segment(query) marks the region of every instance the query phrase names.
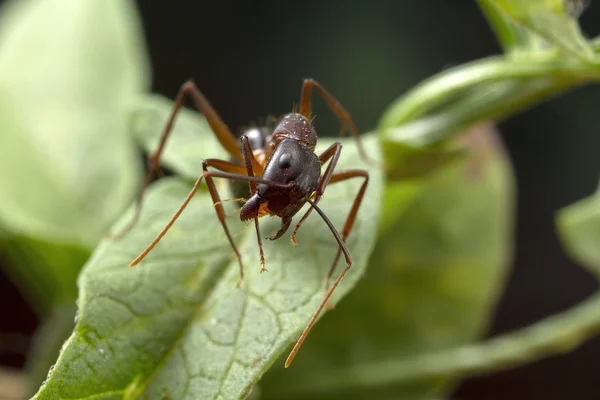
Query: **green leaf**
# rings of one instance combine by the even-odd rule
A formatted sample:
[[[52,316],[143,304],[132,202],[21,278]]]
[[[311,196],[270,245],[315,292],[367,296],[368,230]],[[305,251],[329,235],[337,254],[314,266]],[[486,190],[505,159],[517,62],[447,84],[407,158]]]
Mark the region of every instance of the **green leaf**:
[[[130,3],[118,1],[101,2],[70,0],[66,2],[29,0],[7,2],[0,18],[0,151],[0,167],[5,173],[0,182],[0,221],[4,231],[0,243],[0,254],[10,260],[7,272],[38,312],[47,311],[55,300],[76,300],[75,278],[95,244],[130,201],[138,182],[142,179],[133,141],[128,135],[124,107],[130,96],[148,86],[148,77],[140,24]]]
[[[400,140],[386,140],[384,148],[384,159],[388,161],[387,164],[390,168],[387,178],[396,180],[422,178],[442,167],[466,155],[464,149],[454,148],[451,146],[444,146],[448,143],[442,143],[438,146],[426,146],[420,147],[409,144]]]
[[[573,259],[590,270],[590,272],[598,278],[600,278],[600,248],[597,243],[600,243],[600,193],[595,193],[597,194],[581,200],[560,210],[557,216],[557,225],[561,238],[566,249]]]
[[[35,399],[76,398],[186,398],[242,398],[276,359],[298,336],[322,299],[324,277],[337,248],[331,233],[317,214],[311,216],[299,232],[297,249],[285,239],[264,243],[268,272],[260,275],[255,229],[250,226],[236,237],[246,268],[246,277],[241,289],[235,287],[239,274],[239,267],[216,216],[208,192],[199,191],[180,218],[145,260],[133,269],[127,267],[128,263],[144,249],[171,217],[190,190],[190,182],[167,177],[152,185],[146,199],[140,221],[134,230],[119,242],[103,241],[95,251],[79,278],[80,292],[78,322],[45,384],[36,395]],[[332,303],[336,304],[356,283],[362,275],[375,242],[383,178],[378,170],[372,170],[368,189],[354,228],[347,242],[355,264],[336,291]],[[321,206],[336,226],[342,226],[361,181],[340,182],[327,188]],[[338,168],[356,168],[358,154],[353,139],[346,139]],[[211,157],[214,138],[204,129],[198,129],[197,136],[207,139],[195,146],[194,158]],[[232,203],[225,203],[231,232],[239,232],[244,226],[237,219]],[[363,143],[375,159],[380,159],[376,137],[368,134]],[[262,237],[278,229],[279,220],[261,219]],[[228,185],[222,181],[218,185],[223,198],[227,198]],[[186,123],[176,125],[173,140],[180,134]],[[124,225],[131,216],[131,209],[116,226]],[[332,140],[320,140],[318,148],[323,150]],[[325,320],[337,312],[323,314]],[[296,358],[303,358],[303,348]]]
[[[0,126],[0,168],[6,173],[0,181],[0,220],[13,232],[61,243],[69,243],[92,247],[131,200],[141,174],[133,143],[128,134],[123,112],[125,103],[131,95],[148,87],[148,76],[142,42],[142,32],[131,2],[115,0],[106,1],[74,0],[12,1],[4,8],[0,24]]]
[[[503,284],[512,256],[515,184],[511,168],[496,132],[488,125],[466,133],[462,138],[462,146],[468,150],[468,156],[432,173],[419,182],[390,182],[386,187],[386,200],[382,215],[385,226],[369,261],[368,272],[352,293],[343,300],[332,315],[315,328],[316,335],[307,341],[303,354],[290,369],[297,371],[293,375],[276,364],[260,383],[264,399],[389,399],[396,398],[427,399],[436,398],[452,388],[451,374],[430,376],[428,369],[414,363],[421,355],[475,341],[484,332]],[[403,362],[403,370],[369,367]],[[444,358],[445,365],[436,364],[439,370],[450,369],[456,359]]]
[[[600,37],[597,37],[590,41],[590,44],[592,47],[596,56],[600,55]]]
[[[547,41],[549,45],[554,46],[567,54],[586,61],[593,61],[594,53],[582,34],[576,18],[569,14],[570,10],[565,7],[566,1],[562,0],[488,0],[489,4],[495,6],[506,18],[510,18],[513,22],[525,28],[532,34],[537,35]]]

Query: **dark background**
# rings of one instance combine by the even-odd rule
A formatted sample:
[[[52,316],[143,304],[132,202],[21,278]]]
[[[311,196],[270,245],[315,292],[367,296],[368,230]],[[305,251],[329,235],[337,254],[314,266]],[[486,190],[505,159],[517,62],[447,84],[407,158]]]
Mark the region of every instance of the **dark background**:
[[[360,131],[372,130],[385,108],[400,95],[419,82],[445,68],[501,52],[500,48],[475,2],[438,0],[423,2],[378,1],[364,2],[332,1],[297,2],[269,1],[187,2],[139,1],[153,68],[153,90],[173,98],[184,81],[192,77],[231,128],[244,125],[260,116],[285,113],[298,101],[302,78],[312,77],[325,86],[350,111]],[[595,290],[595,282],[589,275],[566,258],[554,232],[554,214],[558,209],[592,193],[598,184],[600,165],[596,107],[600,99],[600,89],[588,86],[548,102],[500,124],[501,131],[517,173],[518,191],[518,214],[515,263],[489,335],[521,327],[574,305]],[[519,369],[465,381],[452,396],[458,399],[591,399],[600,397],[599,364],[600,342],[597,338],[568,355],[551,358]],[[11,349],[0,349],[0,364],[22,366],[28,337],[37,325],[36,316],[0,271],[0,332],[16,333],[3,343]],[[581,18],[584,31],[590,37],[600,33],[600,4],[591,4]],[[338,131],[337,122],[320,102],[315,108],[321,133]]]

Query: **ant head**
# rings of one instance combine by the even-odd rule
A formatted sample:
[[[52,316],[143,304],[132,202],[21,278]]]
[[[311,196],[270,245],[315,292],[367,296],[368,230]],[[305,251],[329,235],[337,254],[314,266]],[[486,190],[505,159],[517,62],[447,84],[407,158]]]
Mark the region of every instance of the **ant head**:
[[[295,140],[305,145],[311,149],[314,150],[317,140],[317,135],[311,122],[307,118],[300,114],[296,113],[291,113],[284,116],[274,130],[272,138],[277,142],[287,138]]]

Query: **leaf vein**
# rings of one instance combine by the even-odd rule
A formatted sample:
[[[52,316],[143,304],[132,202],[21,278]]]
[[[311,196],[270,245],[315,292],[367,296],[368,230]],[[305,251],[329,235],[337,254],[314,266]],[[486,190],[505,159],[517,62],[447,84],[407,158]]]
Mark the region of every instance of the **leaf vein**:
[[[222,394],[223,386],[233,366],[238,349],[240,334],[241,329],[245,319],[247,309],[248,301],[248,292],[246,292],[246,296],[243,297],[244,300],[238,325],[234,336],[234,340],[232,349],[232,353],[228,367],[226,369],[217,392],[217,395]]]

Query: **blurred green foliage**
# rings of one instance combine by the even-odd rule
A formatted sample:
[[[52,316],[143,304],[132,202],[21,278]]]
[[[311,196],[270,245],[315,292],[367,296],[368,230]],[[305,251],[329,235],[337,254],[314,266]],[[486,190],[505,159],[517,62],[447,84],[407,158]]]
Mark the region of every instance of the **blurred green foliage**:
[[[144,214],[136,229],[118,243],[101,239],[110,226],[121,227],[131,216],[130,204],[143,177],[135,155],[138,147],[153,152],[173,102],[149,93],[149,67],[140,22],[133,2],[78,0],[14,0],[4,7],[0,20],[0,165],[3,171],[20,170],[20,175],[5,173],[0,183],[0,253],[10,261],[8,273],[45,320],[29,356],[30,394],[36,393],[51,364],[57,363],[35,398],[134,398],[143,397],[241,398],[250,393],[252,398],[429,398],[446,394],[464,375],[493,371],[571,349],[600,330],[597,295],[571,309],[519,331],[478,342],[487,325],[511,261],[514,214],[514,176],[492,124],[575,87],[600,79],[598,44],[581,36],[574,2],[486,0],[477,1],[506,54],[448,69],[409,90],[383,112],[377,131],[363,136],[372,154],[386,162],[388,170],[370,169],[371,182],[354,230],[347,242],[356,264],[335,294],[336,309],[319,321],[290,369],[284,370],[279,357],[296,338],[321,298],[322,280],[334,250],[331,235],[316,215],[304,225],[297,250],[283,239],[266,245],[268,274],[257,275],[258,256],[252,228],[237,236],[248,270],[245,288],[236,291],[237,268],[204,188],[151,256],[133,271],[125,266],[156,234],[180,204],[201,169],[201,157],[224,157],[202,116],[188,109],[181,114],[163,162],[179,176],[153,184],[144,204]],[[583,265],[597,273],[598,203],[597,194],[560,212],[557,223],[568,253]],[[344,220],[359,181],[328,187],[322,206],[338,227]],[[356,146],[347,138],[339,167],[355,167]],[[262,223],[265,232],[276,228],[276,222]],[[222,181],[218,189],[227,194],[228,186]],[[230,218],[236,232],[244,227]],[[78,319],[73,322],[76,296]]]
[[[142,176],[134,142],[129,135],[124,108],[132,95],[149,90],[149,69],[135,8],[129,2],[57,1],[27,1],[10,1],[3,7],[0,23],[0,121],[3,129],[0,138],[0,167],[4,174],[0,182],[0,222],[6,234],[0,240],[0,254],[9,261],[7,273],[20,288],[40,314],[58,315],[66,303],[74,303],[77,295],[75,280],[83,264],[108,227],[124,210],[130,201]],[[29,356],[39,362],[42,370],[47,370],[57,357],[59,346],[54,345],[54,351],[45,352],[45,359],[38,351]],[[38,387],[45,376],[44,372],[34,379]],[[63,332],[55,338],[59,344],[66,338]],[[55,326],[60,333],[64,328],[49,321],[47,326]]]
[[[108,227],[129,203],[141,178],[134,142],[128,134],[124,108],[131,96],[148,89],[148,68],[135,11],[130,4],[119,2],[42,2],[29,0],[9,2],[3,9],[0,33],[0,87],[3,94],[0,106],[0,120],[4,126],[0,146],[0,166],[3,171],[20,170],[21,174],[5,174],[0,182],[0,222],[10,234],[1,249],[13,258],[11,274],[31,296],[33,304],[44,311],[55,299],[76,298],[74,280],[81,265]]]

